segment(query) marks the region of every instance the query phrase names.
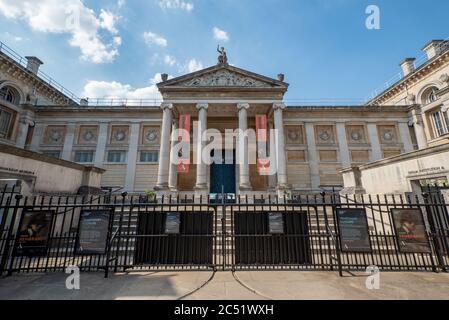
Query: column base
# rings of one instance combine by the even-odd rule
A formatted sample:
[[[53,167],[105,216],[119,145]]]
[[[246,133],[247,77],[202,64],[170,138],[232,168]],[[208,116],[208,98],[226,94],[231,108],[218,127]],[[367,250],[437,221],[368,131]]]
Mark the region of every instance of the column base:
[[[207,184],[197,184],[194,188],[195,191],[207,191],[208,187]]]
[[[239,191],[252,191],[252,186],[249,184],[243,184],[239,186]]]

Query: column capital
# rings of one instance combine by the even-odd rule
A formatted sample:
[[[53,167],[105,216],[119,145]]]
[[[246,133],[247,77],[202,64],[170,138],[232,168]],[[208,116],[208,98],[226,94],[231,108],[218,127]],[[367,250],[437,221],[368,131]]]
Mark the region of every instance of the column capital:
[[[199,110],[203,109],[207,110],[209,106],[209,104],[204,102],[200,102],[202,103],[197,103],[196,106],[197,110]]]
[[[442,112],[445,112],[449,110],[449,99],[445,101],[444,100],[442,108]]]
[[[250,108],[250,104],[248,103],[238,103],[237,106],[237,108],[239,111],[243,109],[248,110]]]
[[[286,107],[287,106],[283,103],[274,103],[273,105],[273,109],[276,110],[284,110]]]
[[[162,110],[166,110],[167,109],[172,110],[173,108],[173,104],[171,103],[162,103],[160,107]]]

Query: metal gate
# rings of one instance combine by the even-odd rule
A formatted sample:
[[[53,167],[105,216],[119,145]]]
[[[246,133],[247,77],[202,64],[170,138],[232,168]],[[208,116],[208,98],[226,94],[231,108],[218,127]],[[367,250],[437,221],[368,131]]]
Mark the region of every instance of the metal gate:
[[[446,270],[449,265],[449,227],[447,211],[448,207],[443,198],[428,193],[418,197],[392,196],[341,196],[337,194],[299,195],[287,198],[269,197],[238,197],[233,204],[224,194],[219,199],[178,197],[164,197],[156,200],[141,196],[117,195],[105,195],[88,197],[72,196],[42,196],[24,197],[14,192],[3,192],[0,196],[0,275],[18,272],[42,272],[63,271],[70,266],[77,266],[83,271],[102,271],[107,272],[150,270],[340,270],[364,270],[369,266],[376,266],[385,271],[431,271]],[[342,247],[342,236],[336,212],[342,208],[362,209],[366,214],[370,250],[365,252],[351,252]],[[404,251],[398,239],[392,212],[406,209],[421,213],[425,223],[423,226],[429,250],[418,253]],[[35,216],[47,223],[46,229],[33,226]],[[47,231],[33,238],[26,234],[39,229]],[[103,229],[84,229],[94,222]],[[93,231],[96,241],[86,241]],[[92,219],[84,221],[86,215]],[[100,212],[98,218],[93,214]]]

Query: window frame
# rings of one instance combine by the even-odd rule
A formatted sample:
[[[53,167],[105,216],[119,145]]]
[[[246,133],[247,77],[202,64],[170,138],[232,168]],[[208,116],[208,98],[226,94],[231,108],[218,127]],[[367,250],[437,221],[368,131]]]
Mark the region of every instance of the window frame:
[[[14,87],[7,85],[6,85],[0,89],[0,100],[2,100],[6,102],[11,104],[16,105],[20,104],[20,93]],[[8,96],[11,96],[11,99],[8,99]]]
[[[41,153],[47,156],[52,157],[57,159],[61,159],[62,154],[61,150],[43,150],[45,151],[41,151]],[[57,152],[58,156],[57,157],[53,155],[51,155],[51,153],[56,154]]]
[[[95,151],[93,150],[78,150],[74,152],[74,162],[79,163],[93,163],[95,158]],[[91,154],[91,158],[93,158],[89,161],[85,160],[87,161],[77,159],[77,155],[80,154]]]
[[[14,119],[14,115],[15,115],[13,111],[10,111],[3,108],[0,108],[0,125],[2,120],[1,120],[3,115],[5,114],[9,115],[9,117],[8,122],[7,122],[5,127],[5,131],[1,131],[1,126],[0,129],[0,137],[7,138],[9,137],[11,133],[11,129]]]
[[[155,150],[143,150],[139,152],[139,163],[150,164],[155,164],[159,163],[159,151]],[[153,154],[153,160],[154,161],[148,161],[148,159],[142,159],[143,154]],[[154,157],[155,158],[157,159],[154,160]]]
[[[442,114],[441,110],[439,110],[430,113],[431,120],[433,129],[433,131],[435,138],[438,138],[442,136],[448,132],[447,130],[448,130],[447,126],[444,125],[445,120],[442,116]]]
[[[113,164],[126,164],[127,162],[127,151],[123,150],[108,150],[106,156],[106,163]],[[121,153],[124,156],[122,157],[121,157],[119,161],[115,161],[113,158],[111,161],[110,155],[114,153],[117,154]]]

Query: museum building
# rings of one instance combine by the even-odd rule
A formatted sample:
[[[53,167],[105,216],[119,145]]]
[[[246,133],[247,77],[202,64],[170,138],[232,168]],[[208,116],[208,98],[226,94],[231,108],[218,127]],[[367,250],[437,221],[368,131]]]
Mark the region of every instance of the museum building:
[[[79,99],[40,70],[42,61],[35,57],[22,58],[3,44],[0,49],[0,180],[9,181],[16,179],[26,182],[30,192],[41,193],[63,192],[76,193],[81,186],[114,188],[137,193],[150,189],[157,190],[160,194],[205,195],[223,192],[236,195],[277,193],[281,190],[303,193],[334,189],[349,193],[397,193],[418,192],[419,187],[431,183],[447,186],[449,174],[449,46],[447,41],[434,40],[423,48],[426,58],[421,64],[409,57],[401,63],[402,77],[362,106],[287,106],[283,99],[290,86],[282,73],[272,78],[229,65],[224,49],[220,54],[217,64],[202,70],[171,79],[164,73],[158,87],[163,100],[156,104],[112,100],[101,104],[85,99]],[[278,135],[274,147],[277,171],[269,177],[260,173],[256,164],[246,161],[238,164],[234,161],[217,161],[213,164],[191,163],[188,170],[182,172],[170,161],[175,142],[171,138],[182,117],[188,116],[190,133],[201,135],[207,128],[219,131],[257,129],[256,118],[262,114],[267,120],[267,129],[277,129]],[[206,146],[206,141],[191,144],[191,159],[198,158]],[[235,146],[225,146],[234,159],[236,149],[247,151],[248,143],[238,138]]]

